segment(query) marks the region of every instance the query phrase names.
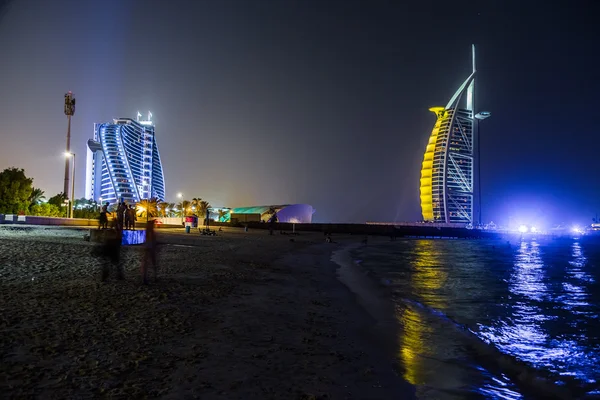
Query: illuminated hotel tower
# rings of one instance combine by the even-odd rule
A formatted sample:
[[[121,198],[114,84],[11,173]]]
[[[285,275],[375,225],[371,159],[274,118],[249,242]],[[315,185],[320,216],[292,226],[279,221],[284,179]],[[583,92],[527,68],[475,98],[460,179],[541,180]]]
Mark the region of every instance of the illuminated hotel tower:
[[[154,124],[151,120],[151,112],[146,121],[139,121],[140,113],[136,119],[122,118],[114,120],[113,123],[94,124],[94,139],[88,141],[88,148],[86,186],[86,198],[101,202],[115,203],[119,201],[125,201],[129,203],[137,202],[142,199],[156,198],[160,200],[165,200],[165,186],[162,165],[156,141]]]
[[[474,154],[473,150],[474,128],[474,88],[476,71],[475,62],[475,47],[472,45],[472,72],[455,93],[445,107],[433,107],[429,110],[434,112],[437,118],[427,145],[422,164],[420,183],[420,199],[423,218],[426,221],[446,223],[472,224],[474,213]]]

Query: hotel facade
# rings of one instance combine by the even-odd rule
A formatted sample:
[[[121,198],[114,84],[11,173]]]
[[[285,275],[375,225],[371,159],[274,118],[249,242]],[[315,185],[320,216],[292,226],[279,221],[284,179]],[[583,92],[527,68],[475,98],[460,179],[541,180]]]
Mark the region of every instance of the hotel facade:
[[[140,113],[136,120],[125,118],[116,119],[111,123],[100,123],[94,124],[94,138],[87,141],[88,146],[86,170],[86,198],[103,203],[107,202],[112,203],[123,201],[134,203],[143,199],[156,198],[161,201],[165,201],[165,184],[163,170],[156,140],[155,129],[150,112],[147,121],[139,121]]]
[[[475,64],[475,49],[473,45],[472,50],[472,60],[473,68],[471,73],[454,94],[445,107],[433,107],[429,110],[436,114],[436,120],[426,148],[422,164],[420,182],[420,199],[423,221],[450,224],[474,224],[474,130],[475,126],[474,103],[474,93],[476,69]]]

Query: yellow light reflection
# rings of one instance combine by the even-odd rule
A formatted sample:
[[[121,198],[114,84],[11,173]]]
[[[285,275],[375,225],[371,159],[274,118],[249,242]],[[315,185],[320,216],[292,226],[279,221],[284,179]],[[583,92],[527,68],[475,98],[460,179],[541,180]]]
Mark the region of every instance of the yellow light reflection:
[[[404,378],[413,385],[425,384],[429,373],[427,366],[424,362],[425,358],[435,356],[434,344],[427,341],[434,333],[434,329],[423,317],[420,310],[414,309],[409,305],[400,312],[398,316],[400,325],[404,328],[399,337],[399,357],[404,367]],[[416,258],[412,264],[411,284],[413,293],[418,293],[420,303],[441,311],[447,308],[445,297],[440,295],[439,291],[444,285],[447,279],[447,273],[441,267],[442,263],[434,242],[430,241],[419,241],[414,243]]]

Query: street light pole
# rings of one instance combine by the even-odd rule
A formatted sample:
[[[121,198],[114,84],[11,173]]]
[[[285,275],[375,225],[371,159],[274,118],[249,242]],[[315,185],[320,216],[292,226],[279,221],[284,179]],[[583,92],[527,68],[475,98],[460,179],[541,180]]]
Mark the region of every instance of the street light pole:
[[[71,122],[71,118],[74,114],[75,110],[75,99],[72,93],[70,91],[64,95],[64,113],[67,117],[68,121],[67,133],[66,148],[66,153],[70,153],[70,138]],[[68,158],[65,162],[64,190],[63,191],[65,197],[68,197],[69,187],[69,162]]]
[[[66,151],[65,156],[68,158],[72,158],[72,163],[71,182],[71,186],[70,205],[70,218],[74,218],[74,200],[75,178],[75,153],[67,152]],[[69,161],[67,158],[67,162]]]
[[[182,225],[184,222],[184,214],[183,199],[183,195],[181,192],[177,194],[177,197],[180,199],[181,203],[181,215]]]
[[[74,203],[75,199],[74,195],[75,183],[75,153],[72,153],[73,162],[72,166],[72,170],[71,179],[72,180],[71,185],[71,218],[74,218]]]
[[[483,111],[475,115],[475,119],[477,120],[477,186],[478,210],[478,225],[481,226],[482,222],[482,216],[481,218],[482,210],[481,187],[481,168],[480,145],[481,140],[480,125],[480,121],[485,119],[491,116],[490,112]]]

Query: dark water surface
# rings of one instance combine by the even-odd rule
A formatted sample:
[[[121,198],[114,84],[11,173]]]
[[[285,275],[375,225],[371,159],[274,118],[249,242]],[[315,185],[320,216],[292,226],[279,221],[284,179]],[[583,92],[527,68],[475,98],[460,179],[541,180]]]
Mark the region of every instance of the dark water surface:
[[[398,332],[398,357],[405,379],[417,386],[417,398],[453,399],[474,398],[536,398],[535,392],[510,374],[511,368],[523,368],[536,376],[549,377],[550,382],[579,396],[600,394],[600,245],[577,239],[553,240],[530,239],[509,243],[502,241],[430,240],[409,240],[370,245],[352,253],[355,260],[390,288],[403,332]]]

